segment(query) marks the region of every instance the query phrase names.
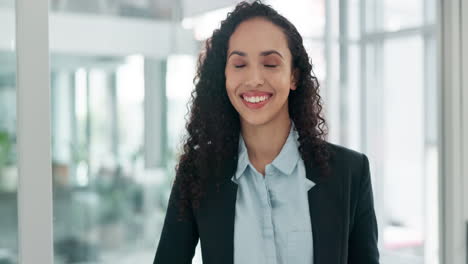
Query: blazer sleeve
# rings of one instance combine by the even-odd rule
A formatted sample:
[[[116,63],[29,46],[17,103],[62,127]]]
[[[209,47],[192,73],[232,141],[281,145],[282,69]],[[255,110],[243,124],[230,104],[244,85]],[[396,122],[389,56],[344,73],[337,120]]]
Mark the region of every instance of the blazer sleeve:
[[[190,264],[194,255],[195,249],[198,242],[199,235],[192,208],[189,205],[185,213],[183,219],[178,219],[179,209],[178,205],[179,191],[177,181],[175,181],[172,188],[169,200],[163,227],[157,248],[153,264]]]
[[[370,175],[369,162],[366,155],[362,153],[362,169],[360,173],[361,177],[358,192],[358,198],[356,210],[354,217],[354,224],[350,233],[349,243],[348,262],[350,264],[360,264],[364,263],[369,264],[379,264],[379,253],[377,244],[378,240],[378,229],[374,207],[373,198],[373,194]]]

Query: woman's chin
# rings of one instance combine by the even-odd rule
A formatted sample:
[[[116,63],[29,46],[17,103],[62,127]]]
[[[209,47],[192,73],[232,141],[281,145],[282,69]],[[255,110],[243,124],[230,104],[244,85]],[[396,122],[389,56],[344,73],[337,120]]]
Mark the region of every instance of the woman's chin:
[[[261,126],[265,125],[269,123],[271,119],[272,118],[268,116],[263,114],[258,113],[260,114],[251,114],[244,116],[241,115],[241,118],[243,125],[254,126],[254,127]]]

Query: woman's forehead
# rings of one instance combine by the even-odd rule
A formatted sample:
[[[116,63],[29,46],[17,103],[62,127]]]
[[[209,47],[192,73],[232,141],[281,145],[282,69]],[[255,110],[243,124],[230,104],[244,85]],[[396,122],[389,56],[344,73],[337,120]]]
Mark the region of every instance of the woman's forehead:
[[[229,52],[236,50],[246,53],[247,56],[253,55],[257,56],[262,52],[268,50],[276,50],[285,56],[288,50],[287,39],[282,29],[264,18],[254,18],[243,22],[239,25],[229,39]]]

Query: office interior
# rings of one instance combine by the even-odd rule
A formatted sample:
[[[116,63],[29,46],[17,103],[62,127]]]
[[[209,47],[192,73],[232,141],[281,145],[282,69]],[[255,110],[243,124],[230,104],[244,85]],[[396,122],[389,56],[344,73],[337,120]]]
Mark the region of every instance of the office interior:
[[[157,246],[184,133],[186,118],[198,55],[206,39],[239,1],[230,0],[49,0],[49,25],[51,149],[53,226],[53,262],[57,264],[80,263],[151,263]],[[462,74],[450,77],[444,66],[459,57],[460,71],[467,72],[468,33],[468,4],[460,0],[264,0],[293,22],[301,34],[320,84],[329,130],[327,140],[364,153],[369,157],[377,218],[379,225],[379,247],[383,264],[414,263],[434,264],[466,263],[468,230],[459,228],[452,237],[446,227],[452,222],[468,223],[468,198],[461,193],[468,188],[467,156],[459,157],[458,181],[446,182],[449,162],[445,163],[448,153],[468,153],[467,141],[457,141],[461,148],[453,150],[446,141],[448,127],[444,121],[449,107],[445,97],[449,78],[458,78],[461,110],[458,114],[460,132],[468,127],[468,87]],[[17,138],[18,132],[16,22],[16,0],[0,0],[0,264],[21,264],[18,207],[19,178]],[[459,213],[446,210],[451,188],[461,197]],[[450,21],[447,17],[455,6],[461,6],[460,21]],[[443,38],[449,28],[458,28],[459,37]],[[201,253],[198,246],[193,263],[202,264]],[[454,248],[449,240],[462,241]],[[458,261],[447,262],[451,257]]]

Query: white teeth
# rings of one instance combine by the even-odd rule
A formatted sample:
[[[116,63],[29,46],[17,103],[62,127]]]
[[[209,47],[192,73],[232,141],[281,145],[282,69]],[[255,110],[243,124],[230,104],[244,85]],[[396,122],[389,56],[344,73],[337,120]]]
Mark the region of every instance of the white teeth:
[[[270,97],[268,96],[255,96],[251,97],[243,97],[244,99],[245,100],[252,103],[257,103],[263,101],[264,101]]]

